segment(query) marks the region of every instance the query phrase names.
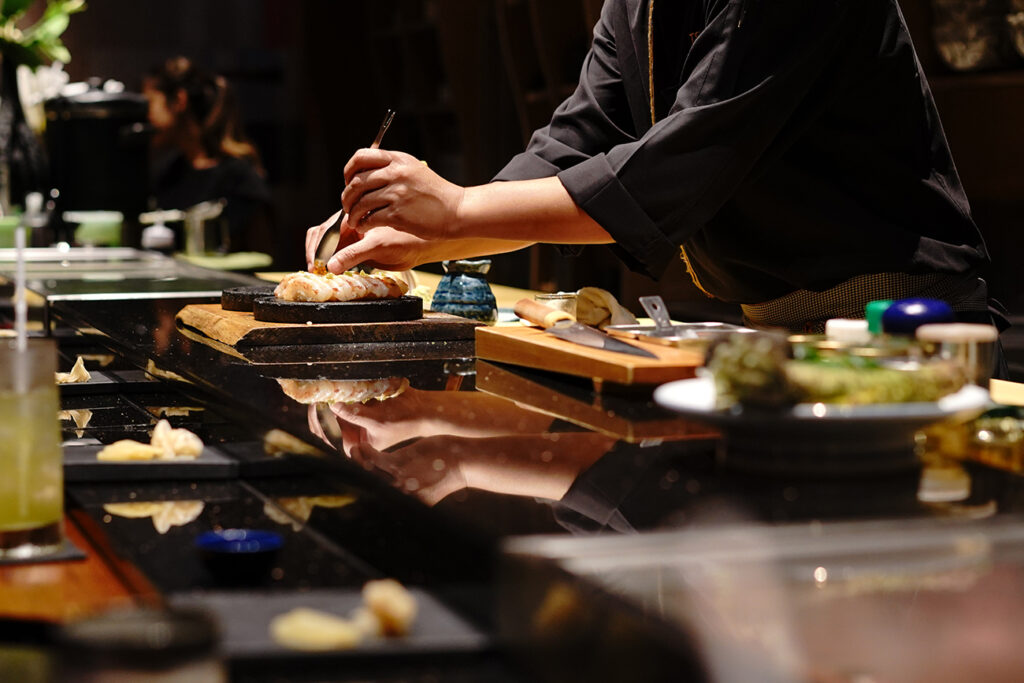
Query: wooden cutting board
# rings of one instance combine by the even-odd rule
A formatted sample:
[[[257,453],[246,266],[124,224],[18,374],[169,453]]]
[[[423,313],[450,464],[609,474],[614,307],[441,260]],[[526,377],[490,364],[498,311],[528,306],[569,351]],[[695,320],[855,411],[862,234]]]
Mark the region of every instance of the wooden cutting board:
[[[360,343],[384,343],[426,341],[467,340],[473,338],[473,329],[481,324],[468,319],[441,313],[425,312],[423,318],[411,321],[332,324],[298,324],[255,321],[251,312],[224,310],[219,303],[187,305],[176,316],[178,324],[191,328],[216,341],[232,346],[273,346]]]
[[[597,383],[608,382],[625,385],[644,384],[659,384],[674,380],[694,377],[696,368],[703,364],[704,356],[701,352],[639,342],[630,342],[656,355],[658,359],[653,359],[587,347],[558,338],[536,327],[512,326],[480,327],[476,329],[476,350],[478,358],[590,378]]]
[[[995,379],[991,379],[989,387],[991,397],[995,402],[1003,405],[1024,406],[1024,384],[1010,381]]]

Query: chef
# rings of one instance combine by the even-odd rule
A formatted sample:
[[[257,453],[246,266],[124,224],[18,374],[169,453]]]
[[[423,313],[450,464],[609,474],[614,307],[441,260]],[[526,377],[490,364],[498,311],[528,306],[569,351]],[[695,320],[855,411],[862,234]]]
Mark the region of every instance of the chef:
[[[832,317],[861,317],[867,301],[921,296],[947,300],[962,320],[1006,323],[990,310],[985,282],[978,275],[989,259],[952,160],[932,97],[895,0],[606,0],[575,92],[556,110],[549,125],[534,134],[526,151],[510,161],[493,182],[476,188],[453,185],[405,152],[360,149],[345,166],[343,239],[328,268],[339,273],[361,262],[399,270],[427,262],[505,252],[538,242],[561,244],[609,244],[630,268],[658,278],[671,259],[682,258],[696,286],[711,297],[741,305],[746,320],[753,326],[817,332]],[[307,255],[313,253],[326,224],[307,233]]]

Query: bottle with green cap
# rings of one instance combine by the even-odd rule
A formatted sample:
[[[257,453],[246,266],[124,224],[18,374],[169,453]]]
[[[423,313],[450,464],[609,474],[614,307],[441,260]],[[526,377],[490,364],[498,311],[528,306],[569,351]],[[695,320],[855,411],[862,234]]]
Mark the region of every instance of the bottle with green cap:
[[[871,335],[879,335],[883,333],[882,321],[882,317],[885,312],[892,304],[894,300],[874,300],[867,303],[865,310],[865,317],[868,323],[868,330]]]

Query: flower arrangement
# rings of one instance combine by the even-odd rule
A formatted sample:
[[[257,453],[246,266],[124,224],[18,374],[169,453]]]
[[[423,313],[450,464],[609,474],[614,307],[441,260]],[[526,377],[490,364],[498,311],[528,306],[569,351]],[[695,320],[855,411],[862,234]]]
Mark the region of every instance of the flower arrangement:
[[[48,186],[48,164],[38,133],[43,121],[37,115],[35,128],[28,122],[20,94],[19,71],[34,72],[48,62],[54,62],[57,67],[70,60],[70,53],[60,38],[70,23],[70,16],[85,9],[85,0],[48,0],[41,10],[32,10],[36,0],[0,0],[0,215],[7,215],[29,192],[44,192]]]

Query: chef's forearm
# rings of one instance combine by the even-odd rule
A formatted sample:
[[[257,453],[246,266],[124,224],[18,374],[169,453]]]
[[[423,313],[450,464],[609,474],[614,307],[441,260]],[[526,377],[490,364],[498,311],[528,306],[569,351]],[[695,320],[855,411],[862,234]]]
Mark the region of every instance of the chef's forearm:
[[[468,259],[509,252],[530,246],[536,242],[508,239],[468,238],[463,238],[424,243],[425,256],[419,260],[423,263],[436,262],[446,260]]]
[[[613,238],[595,221],[577,206],[557,177],[530,180],[501,182],[466,188],[458,210],[455,228],[458,238],[513,239],[559,244],[602,244],[614,242]]]

